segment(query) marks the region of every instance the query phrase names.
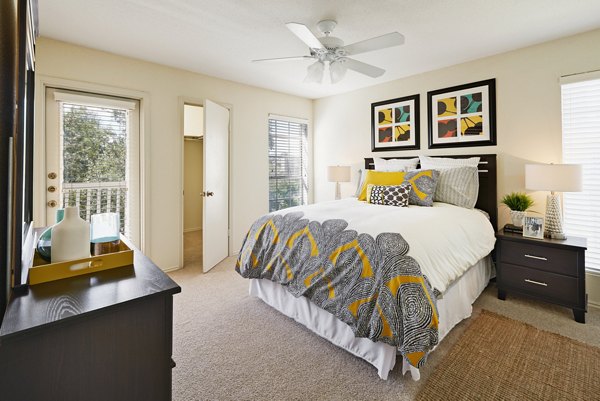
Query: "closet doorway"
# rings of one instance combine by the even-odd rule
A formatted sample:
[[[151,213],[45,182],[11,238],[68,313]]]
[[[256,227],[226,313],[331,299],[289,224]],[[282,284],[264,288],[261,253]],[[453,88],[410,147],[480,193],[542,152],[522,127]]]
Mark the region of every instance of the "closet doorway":
[[[203,144],[204,140],[203,105],[184,104],[184,117],[183,132],[184,136],[183,167],[184,184],[183,191],[183,241],[184,255],[183,266],[201,266],[202,262],[203,236],[202,226],[203,204]]]
[[[199,268],[206,273],[229,255],[229,156],[230,112],[228,108],[206,99],[202,104],[184,101],[182,105],[183,113],[183,162],[182,239],[181,266],[186,267]]]

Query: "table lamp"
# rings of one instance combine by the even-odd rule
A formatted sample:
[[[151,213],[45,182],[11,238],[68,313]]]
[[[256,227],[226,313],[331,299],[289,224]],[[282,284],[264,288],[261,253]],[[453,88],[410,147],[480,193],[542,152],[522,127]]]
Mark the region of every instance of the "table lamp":
[[[580,192],[582,189],[582,170],[581,165],[571,164],[525,164],[525,187],[529,190],[551,191],[546,200],[545,227],[545,236],[554,239],[566,239],[563,229],[562,222],[562,212],[560,198],[555,192]]]
[[[328,182],[335,182],[336,186],[335,199],[338,200],[341,198],[340,189],[340,182],[350,182],[351,169],[350,166],[328,166]]]

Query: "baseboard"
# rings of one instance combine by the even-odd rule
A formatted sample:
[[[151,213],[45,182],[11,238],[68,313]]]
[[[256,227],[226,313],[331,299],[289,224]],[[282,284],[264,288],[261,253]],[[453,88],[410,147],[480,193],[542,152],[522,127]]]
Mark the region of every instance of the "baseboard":
[[[160,269],[165,273],[175,271],[183,268],[184,267],[176,266],[172,266],[164,269]]]
[[[192,228],[184,229],[183,233],[184,232],[185,233],[197,231],[202,231],[202,227],[195,227],[197,228]]]
[[[586,291],[588,295],[588,305],[598,308],[600,308],[600,273],[595,271],[588,270],[586,273]]]

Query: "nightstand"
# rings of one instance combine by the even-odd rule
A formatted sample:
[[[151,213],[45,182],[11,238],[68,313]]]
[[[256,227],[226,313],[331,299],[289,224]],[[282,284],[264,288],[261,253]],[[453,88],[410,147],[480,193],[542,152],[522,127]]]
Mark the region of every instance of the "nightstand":
[[[587,247],[587,242],[585,238],[569,236],[566,240],[544,239],[536,239],[524,237],[520,234],[509,233],[502,230],[496,234],[496,260],[498,295],[498,299],[505,300],[507,292],[513,292],[571,308],[576,322],[585,323],[585,313],[587,309],[587,296],[585,288],[585,251]]]

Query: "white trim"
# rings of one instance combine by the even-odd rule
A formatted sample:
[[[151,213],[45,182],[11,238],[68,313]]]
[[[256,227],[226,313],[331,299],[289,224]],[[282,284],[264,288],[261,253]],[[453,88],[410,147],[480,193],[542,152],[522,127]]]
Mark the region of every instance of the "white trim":
[[[273,119],[302,124],[308,124],[309,120],[307,119],[295,117],[286,116],[274,114],[269,113],[268,116],[269,119]]]
[[[67,91],[55,90],[54,95],[54,100],[62,102],[82,104],[98,107],[105,107],[128,110],[135,110],[136,106],[136,102],[128,100],[94,96],[89,96],[84,94]]]
[[[600,79],[600,70],[595,70],[593,71],[589,71],[580,73],[576,73],[563,76],[559,77],[559,81],[561,85],[568,84],[585,81],[592,80]]]
[[[180,270],[184,267],[176,266],[172,266],[161,270],[166,273],[175,271]]]
[[[138,248],[149,257],[151,257],[149,246],[151,242],[150,168],[150,99],[150,93],[133,89],[117,87],[67,79],[40,74],[35,75],[36,84],[34,114],[35,123],[34,140],[34,203],[33,212],[34,224],[41,227],[46,226],[46,206],[44,202],[46,190],[45,151],[45,100],[47,88],[60,88],[66,90],[89,92],[111,96],[125,97],[138,100],[140,104],[139,116],[140,150],[140,233]]]

